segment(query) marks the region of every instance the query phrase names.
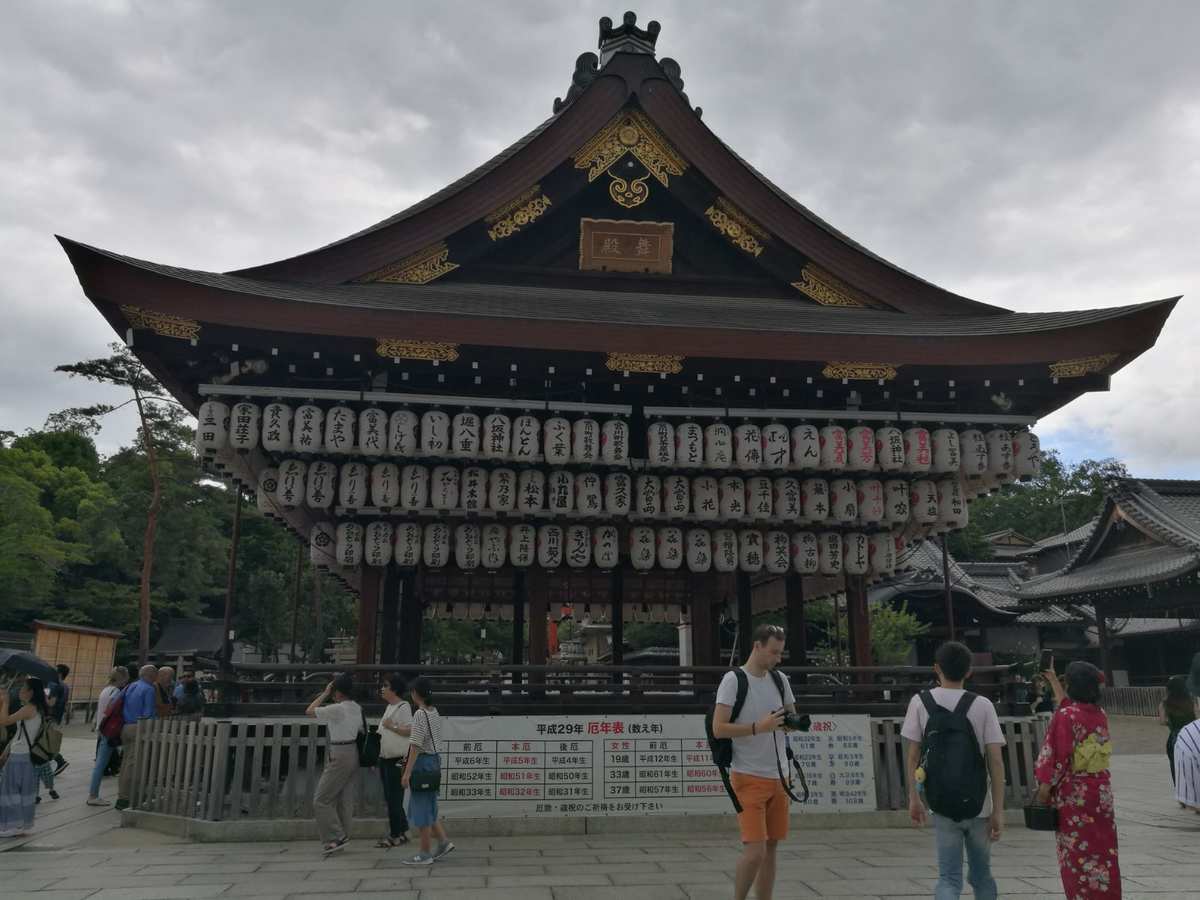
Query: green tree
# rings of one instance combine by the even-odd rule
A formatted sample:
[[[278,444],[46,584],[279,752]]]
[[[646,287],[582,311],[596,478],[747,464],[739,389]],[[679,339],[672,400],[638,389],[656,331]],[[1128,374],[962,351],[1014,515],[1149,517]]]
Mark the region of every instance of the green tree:
[[[897,607],[884,603],[872,606],[870,612],[870,631],[872,654],[876,665],[899,665],[905,663],[917,638],[929,632],[930,624],[921,622],[916,615],[910,612],[905,601]]]

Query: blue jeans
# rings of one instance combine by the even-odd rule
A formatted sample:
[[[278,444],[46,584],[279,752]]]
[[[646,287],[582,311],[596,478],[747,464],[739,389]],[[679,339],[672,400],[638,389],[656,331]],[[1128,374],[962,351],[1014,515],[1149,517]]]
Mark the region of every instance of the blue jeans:
[[[974,891],[975,900],[996,900],[998,895],[996,883],[990,872],[990,857],[991,845],[988,818],[978,817],[957,823],[933,812],[932,816],[935,826],[939,876],[933,900],[959,900],[963,887],[963,850],[965,845],[968,864],[968,880]]]
[[[90,783],[88,795],[89,799],[98,798],[102,778],[107,768],[114,750],[109,744],[107,738],[101,735],[97,740],[97,748],[96,759]]]

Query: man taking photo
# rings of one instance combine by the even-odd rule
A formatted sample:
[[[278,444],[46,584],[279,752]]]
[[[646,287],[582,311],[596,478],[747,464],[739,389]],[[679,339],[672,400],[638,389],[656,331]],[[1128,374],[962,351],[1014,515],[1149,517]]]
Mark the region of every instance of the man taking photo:
[[[745,900],[752,885],[756,886],[756,898],[768,900],[772,895],[776,872],[777,845],[787,836],[789,825],[789,797],[780,773],[788,772],[787,737],[777,733],[783,724],[785,713],[795,714],[795,698],[786,677],[780,675],[778,683],[771,673],[781,662],[785,639],[785,632],[780,626],[762,625],[755,630],[752,652],[742,669],[749,684],[745,699],[736,717],[732,715],[738,699],[740,675],[733,671],[726,673],[718,689],[711,730],[717,739],[732,739],[731,785],[741,808],[738,818],[744,850],[737,864],[734,900]]]

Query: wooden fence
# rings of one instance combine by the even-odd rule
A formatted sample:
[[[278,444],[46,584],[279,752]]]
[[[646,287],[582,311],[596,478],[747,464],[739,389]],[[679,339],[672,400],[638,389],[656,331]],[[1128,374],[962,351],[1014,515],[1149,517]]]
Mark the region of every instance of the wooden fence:
[[[1139,716],[1157,716],[1159,703],[1166,697],[1166,687],[1102,687],[1101,704],[1108,714]]]

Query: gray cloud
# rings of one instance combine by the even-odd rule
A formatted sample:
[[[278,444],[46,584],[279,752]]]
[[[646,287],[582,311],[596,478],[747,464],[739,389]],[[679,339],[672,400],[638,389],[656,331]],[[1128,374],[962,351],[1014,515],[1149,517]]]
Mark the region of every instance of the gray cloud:
[[[12,2],[0,8],[0,247],[0,298],[8,325],[0,339],[0,428],[39,426],[46,411],[95,399],[100,393],[50,373],[54,363],[102,353],[112,334],[86,301],[51,236],[55,231],[133,255],[197,268],[232,269],[312,249],[387,216],[458,177],[547,117],[553,97],[564,94],[576,54],[594,47],[596,18],[625,10],[600,3],[290,3],[108,2]],[[680,61],[691,100],[704,107],[707,125],[802,202],[876,252],[951,290],[1025,311],[1109,306],[1200,290],[1200,167],[1200,61],[1194,51],[1200,8],[1190,3],[967,4],[942,2],[783,3],[754,5],[666,2],[638,12],[663,22],[659,51]],[[1200,424],[1193,414],[1200,378],[1192,359],[1200,328],[1185,298],[1155,350],[1116,376],[1112,392],[1085,398],[1043,423],[1043,433],[1079,453],[1112,451],[1141,473],[1195,474],[1200,464]],[[105,429],[106,450],[129,438],[129,420]]]

